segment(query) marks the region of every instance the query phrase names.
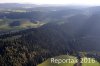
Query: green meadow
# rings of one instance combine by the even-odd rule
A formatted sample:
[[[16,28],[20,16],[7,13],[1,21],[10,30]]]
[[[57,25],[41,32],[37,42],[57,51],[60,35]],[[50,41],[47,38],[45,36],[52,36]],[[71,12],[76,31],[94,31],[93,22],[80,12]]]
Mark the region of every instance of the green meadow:
[[[59,63],[61,64],[55,63],[51,63],[51,58],[42,63],[37,66],[74,66],[75,62],[74,63]],[[82,66],[100,66],[100,63],[98,62],[93,58],[87,58],[88,59],[91,61],[89,62],[90,61],[86,62],[83,61]],[[55,57],[53,58],[57,59],[73,59],[75,61],[77,60],[76,57],[73,56],[64,55]],[[81,58],[84,59],[87,57],[83,57],[85,58]],[[93,59],[95,62],[92,62]]]

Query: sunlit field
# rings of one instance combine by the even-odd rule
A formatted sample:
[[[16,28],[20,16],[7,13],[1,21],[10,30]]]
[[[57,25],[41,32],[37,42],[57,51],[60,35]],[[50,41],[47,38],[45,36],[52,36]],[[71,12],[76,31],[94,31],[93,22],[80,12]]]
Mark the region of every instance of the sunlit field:
[[[59,64],[55,63],[51,63],[51,59],[49,59],[47,60],[41,64],[37,65],[40,66],[74,66],[75,63],[61,63]],[[77,60],[74,56],[62,55],[63,56],[54,57],[57,59],[72,59]],[[100,63],[95,60],[95,62],[93,63],[82,63],[82,66],[100,66]],[[91,60],[93,59],[92,57]],[[83,57],[82,59],[84,59]]]

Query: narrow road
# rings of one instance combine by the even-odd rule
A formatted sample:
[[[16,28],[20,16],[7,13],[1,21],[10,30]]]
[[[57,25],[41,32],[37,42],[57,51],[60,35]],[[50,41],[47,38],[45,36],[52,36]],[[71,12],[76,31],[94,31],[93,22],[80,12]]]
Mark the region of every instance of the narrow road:
[[[82,63],[78,62],[79,63],[75,63],[74,66],[82,66]]]
[[[82,57],[78,55],[77,57],[78,61],[78,62],[73,65],[76,66],[82,66],[81,60],[82,62],[81,58]]]

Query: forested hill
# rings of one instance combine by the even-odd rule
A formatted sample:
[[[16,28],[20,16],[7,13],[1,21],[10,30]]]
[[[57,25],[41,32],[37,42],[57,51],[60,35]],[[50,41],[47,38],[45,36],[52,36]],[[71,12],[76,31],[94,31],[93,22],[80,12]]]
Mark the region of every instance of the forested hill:
[[[8,66],[7,64],[9,64],[9,66],[13,65],[12,64],[12,62],[14,66],[18,65],[18,64],[22,65],[23,64],[29,66],[34,66],[42,62],[48,58],[51,57],[58,55],[65,54],[69,52],[72,53],[73,48],[72,50],[70,46],[70,45],[65,44],[67,43],[67,39],[63,36],[65,35],[60,34],[63,32],[59,31],[61,32],[58,31],[60,27],[55,26],[55,28],[51,29],[53,28],[43,27],[34,29],[30,29],[17,32],[13,32],[6,34],[0,36],[0,48],[1,48],[0,52],[1,56],[0,55],[1,59],[0,60],[2,60],[1,65],[2,66],[2,64],[4,64]]]
[[[70,31],[69,31],[64,27],[69,28],[67,25],[69,24],[67,23],[62,24],[56,23],[50,23],[46,24],[38,28],[33,28],[20,31],[13,32],[9,32],[5,34],[0,35],[0,60],[2,60],[1,65],[2,66],[2,65],[9,66],[6,64],[10,64],[8,65],[11,66],[11,65],[15,66],[19,64],[20,65],[34,66],[42,62],[48,58],[60,55],[67,54],[73,55],[74,54],[80,51],[86,51],[84,52],[93,51],[100,51],[100,47],[99,49],[96,45],[98,45],[99,44],[95,44],[95,47],[91,40],[87,39],[89,38],[93,40],[94,39],[96,38],[87,37],[88,34],[85,32],[84,32],[84,36],[83,34],[83,32],[81,36],[79,33],[79,37],[76,33],[70,33],[74,31],[70,29]],[[69,26],[73,29],[73,28],[75,29],[76,25],[74,25],[74,27]],[[83,44],[86,42],[88,44]],[[84,29],[84,31],[87,31],[85,29]],[[84,37],[86,38],[84,39],[83,37]],[[71,25],[70,23],[69,25]],[[77,30],[74,30],[75,31]]]

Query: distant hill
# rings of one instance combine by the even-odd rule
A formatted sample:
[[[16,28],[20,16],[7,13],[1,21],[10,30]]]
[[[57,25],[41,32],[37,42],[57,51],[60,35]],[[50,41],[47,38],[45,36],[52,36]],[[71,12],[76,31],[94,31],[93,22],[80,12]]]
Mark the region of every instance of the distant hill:
[[[13,3],[1,3],[0,6],[0,8],[10,8],[8,9],[15,8],[22,8],[29,7],[30,8],[37,7],[39,5],[31,4],[25,4]]]

